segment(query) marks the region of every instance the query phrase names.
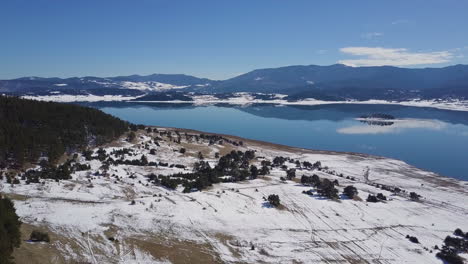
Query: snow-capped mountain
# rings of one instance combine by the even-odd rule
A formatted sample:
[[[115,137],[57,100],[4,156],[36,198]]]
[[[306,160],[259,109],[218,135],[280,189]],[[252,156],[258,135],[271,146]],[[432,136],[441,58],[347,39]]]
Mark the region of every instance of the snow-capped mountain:
[[[140,96],[147,93],[194,88],[192,89],[209,88],[214,82],[212,80],[179,74],[152,74],[154,75],[142,76],[138,75],[111,77],[105,78],[97,77],[65,78],[67,79],[55,78],[25,77],[17,79],[0,81],[0,93],[7,94],[33,96],[55,95],[59,94],[66,95],[94,95],[98,96],[107,95],[134,96]]]
[[[386,100],[405,101],[417,99],[431,100],[436,99],[457,99],[464,100],[468,99],[468,65],[457,65],[440,68],[411,69],[385,66],[381,67],[351,67],[337,64],[328,66],[307,65],[292,66],[268,69],[259,69],[225,80],[217,81],[180,74],[155,74],[143,76],[137,75],[110,77],[106,78],[96,77],[69,78],[65,79],[55,78],[26,77],[17,79],[0,81],[0,93],[26,96],[41,96],[54,94],[103,95],[140,96],[150,93],[171,91],[176,90],[186,92],[199,92],[209,94],[218,94],[244,92],[255,93],[276,93],[288,95],[290,100],[301,100],[307,98],[329,101],[358,100]]]

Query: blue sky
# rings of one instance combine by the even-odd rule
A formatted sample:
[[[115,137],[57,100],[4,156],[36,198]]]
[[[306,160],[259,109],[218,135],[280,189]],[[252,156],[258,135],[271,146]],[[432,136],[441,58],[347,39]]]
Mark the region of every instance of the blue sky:
[[[216,79],[225,79],[259,68],[304,64],[328,65],[338,63],[357,66],[385,64],[406,67],[437,67],[468,63],[468,1],[462,0],[341,1],[283,0],[214,1],[143,0],[81,1],[61,0],[1,0],[0,8],[0,80],[25,76],[61,77],[80,76],[107,76],[160,73],[183,73]]]

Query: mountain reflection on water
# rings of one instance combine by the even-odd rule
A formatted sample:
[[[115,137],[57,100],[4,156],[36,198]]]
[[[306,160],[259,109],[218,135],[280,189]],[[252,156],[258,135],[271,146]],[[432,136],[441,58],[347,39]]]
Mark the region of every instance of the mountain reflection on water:
[[[315,149],[366,153],[400,159],[418,167],[456,178],[468,180],[468,156],[465,152],[468,148],[468,112],[444,110],[393,105],[354,105],[347,104],[304,106],[288,106],[257,104],[244,106],[222,105],[195,105],[188,103],[145,103],[106,102],[102,103],[83,103],[86,105],[98,108],[122,119],[141,124],[195,129],[210,132],[229,134],[298,147]],[[364,115],[368,115],[374,113],[382,113],[396,117],[391,120],[358,120]]]

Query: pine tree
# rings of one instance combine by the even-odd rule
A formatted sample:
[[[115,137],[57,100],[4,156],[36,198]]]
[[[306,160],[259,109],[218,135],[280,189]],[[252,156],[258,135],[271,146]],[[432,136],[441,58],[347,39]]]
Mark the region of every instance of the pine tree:
[[[7,198],[3,198],[0,194],[0,257],[0,264],[6,264],[13,263],[11,259],[11,255],[13,252],[14,248],[19,247],[21,241],[20,238],[20,227],[21,223],[11,200]]]

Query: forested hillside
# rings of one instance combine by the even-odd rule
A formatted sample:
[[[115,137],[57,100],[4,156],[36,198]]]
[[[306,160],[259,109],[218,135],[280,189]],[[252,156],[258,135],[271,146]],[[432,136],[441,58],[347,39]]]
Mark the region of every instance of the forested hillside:
[[[128,123],[95,109],[75,105],[46,102],[41,102],[10,97],[0,96],[0,164],[3,168],[8,165],[22,166],[26,162],[35,162],[41,157],[48,157],[50,162],[54,162],[66,151],[78,150],[90,145],[98,145],[112,140],[121,135],[128,130]]]

